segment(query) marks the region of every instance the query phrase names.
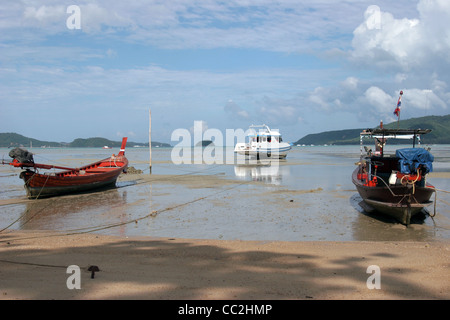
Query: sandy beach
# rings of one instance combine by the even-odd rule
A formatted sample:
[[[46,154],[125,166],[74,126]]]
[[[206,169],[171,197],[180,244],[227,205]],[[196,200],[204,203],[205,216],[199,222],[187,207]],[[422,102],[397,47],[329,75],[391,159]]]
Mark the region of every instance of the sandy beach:
[[[204,240],[165,238],[125,238],[87,234],[60,234],[52,232],[31,232],[16,231],[3,233],[0,237],[0,299],[162,299],[166,300],[181,299],[233,299],[269,299],[274,300],[313,299],[450,299],[449,259],[450,255],[450,243],[445,241],[427,242],[304,242]],[[72,274],[67,268],[74,265],[80,267],[80,289],[69,289],[66,282]],[[367,268],[373,265],[379,266],[380,289],[369,289],[367,282],[374,272],[367,273]],[[100,268],[93,280],[87,268],[94,264]]]

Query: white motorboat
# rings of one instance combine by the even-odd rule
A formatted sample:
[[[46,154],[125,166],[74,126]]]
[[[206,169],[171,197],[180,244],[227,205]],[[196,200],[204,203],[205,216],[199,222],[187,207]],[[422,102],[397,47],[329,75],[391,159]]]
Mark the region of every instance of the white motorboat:
[[[264,125],[253,125],[249,127],[248,142],[237,143],[234,150],[236,153],[247,156],[252,156],[258,158],[275,158],[282,159],[286,158],[288,151],[292,148],[291,143],[283,142],[281,134],[276,130],[271,130],[267,125],[263,124]],[[259,131],[255,129],[259,127]]]

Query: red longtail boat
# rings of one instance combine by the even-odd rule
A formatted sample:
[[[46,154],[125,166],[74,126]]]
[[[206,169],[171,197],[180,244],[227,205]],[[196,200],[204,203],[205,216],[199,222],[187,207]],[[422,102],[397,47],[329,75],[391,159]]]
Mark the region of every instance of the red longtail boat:
[[[89,191],[96,189],[110,187],[114,186],[118,177],[122,172],[126,172],[128,165],[128,161],[125,155],[125,149],[127,138],[124,137],[118,154],[91,164],[78,168],[71,168],[59,166],[35,163],[32,157],[32,154],[25,150],[17,148],[9,152],[14,161],[8,163],[2,162],[3,164],[7,164],[24,169],[20,174],[20,178],[24,180],[28,198],[33,199],[48,197],[72,193],[79,193]],[[64,170],[56,173],[50,172],[40,173],[38,169],[59,169]]]

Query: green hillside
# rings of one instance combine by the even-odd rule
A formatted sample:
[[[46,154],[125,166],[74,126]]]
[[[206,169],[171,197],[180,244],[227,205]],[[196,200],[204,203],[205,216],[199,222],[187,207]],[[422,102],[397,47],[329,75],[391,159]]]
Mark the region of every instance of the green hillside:
[[[450,114],[443,116],[430,116],[401,120],[399,123],[395,122],[388,124],[384,124],[384,128],[392,128],[413,129],[431,129],[432,132],[423,136],[422,141],[423,144],[450,144]],[[104,146],[108,146],[112,148],[117,148],[121,146],[121,141],[113,141],[103,138],[97,137],[85,139],[78,138],[71,143],[43,141],[23,136],[16,133],[0,133],[0,147],[22,147],[29,148],[31,144],[34,147],[88,147],[99,148]],[[359,135],[361,131],[369,128],[362,128],[358,129],[351,129],[331,131],[314,134],[309,134],[295,142],[294,145],[300,144],[311,145],[323,145],[325,144],[332,145],[359,144]],[[170,147],[169,144],[152,141],[152,147]],[[138,143],[127,141],[127,147],[141,146],[144,147],[149,144]],[[404,143],[404,140],[399,140],[397,143]],[[396,143],[395,140],[391,140],[390,144]]]
[[[29,146],[37,147],[41,147],[45,146],[50,147],[60,147],[65,146],[68,144],[60,143],[56,142],[42,141],[35,139],[26,137],[16,133],[0,133],[0,147],[31,147]]]
[[[83,139],[79,138],[75,140],[68,145],[71,147],[77,148],[82,147],[101,147],[106,146],[114,148],[117,148],[121,146],[121,142],[115,142],[104,138],[96,137],[92,137],[94,138]]]
[[[362,129],[349,129],[345,130],[341,130],[331,131],[314,134],[310,134],[298,140],[294,145],[300,144],[311,145],[322,145],[326,144],[330,145],[337,144],[353,144],[355,140],[359,145],[359,135]]]
[[[0,147],[22,147],[29,148],[30,146],[35,147],[66,147],[79,148],[86,147],[99,148],[104,146],[108,146],[112,148],[119,148],[121,145],[121,141],[112,141],[104,138],[96,137],[92,138],[84,139],[79,138],[70,143],[60,142],[56,142],[42,141],[35,139],[23,136],[19,134],[15,133],[0,133]],[[137,146],[148,147],[148,143],[138,143],[127,141],[127,147],[132,147]],[[170,147],[170,145],[165,143],[156,142],[152,141],[152,147]]]
[[[450,144],[450,114],[445,116],[430,116],[418,118],[414,118],[402,121],[400,121],[400,128],[413,129],[430,129],[433,131],[431,133],[427,134],[422,137],[422,142],[429,144]],[[392,129],[397,128],[397,121],[384,126],[386,128]]]
[[[450,144],[450,114],[443,116],[429,116],[417,118],[413,118],[405,120],[401,120],[399,123],[395,122],[388,124],[384,124],[384,128],[394,129],[398,127],[404,129],[432,129],[431,133],[422,136],[422,144]],[[361,128],[359,129],[352,129],[332,131],[325,132],[314,134],[309,134],[295,142],[294,145],[300,144],[311,145],[322,145],[326,144],[331,145],[359,144],[359,135],[361,131],[368,128]],[[404,141],[400,140],[399,141],[391,140],[389,144],[404,143]]]

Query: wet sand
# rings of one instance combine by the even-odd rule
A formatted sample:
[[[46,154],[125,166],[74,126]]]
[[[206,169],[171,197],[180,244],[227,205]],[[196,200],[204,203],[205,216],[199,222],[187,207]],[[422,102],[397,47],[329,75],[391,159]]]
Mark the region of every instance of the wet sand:
[[[8,225],[13,208],[15,216],[30,215],[21,230],[7,229],[0,233],[0,300],[27,299],[160,299],[169,300],[182,299],[301,300],[322,299],[329,300],[352,299],[450,299],[450,240],[433,234],[448,227],[448,218],[440,213],[434,220],[438,227],[418,223],[405,230],[404,226],[384,222],[351,210],[352,219],[342,215],[349,210],[349,199],[355,192],[346,185],[333,187],[333,180],[312,184],[305,170],[304,184],[289,185],[289,180],[279,186],[271,184],[272,180],[241,180],[218,173],[206,174],[132,174],[121,176],[118,189],[82,196],[76,195],[32,201],[23,196],[0,200],[0,207],[4,208],[3,225]],[[308,240],[305,234],[313,238],[351,234],[352,241],[327,241],[242,240],[256,228],[260,229],[257,234],[274,232],[281,237],[285,233],[298,234],[299,240]],[[125,235],[82,233],[85,227],[113,225],[118,221],[128,224]],[[68,289],[66,281],[71,276],[66,269],[73,264],[81,268],[81,289]],[[227,226],[217,230],[204,230],[202,235],[213,237],[201,239],[182,236],[184,231],[196,224],[197,229],[213,226]],[[369,289],[367,268],[372,265],[379,266],[381,289]],[[264,215],[248,217],[256,199],[259,203],[258,210],[265,209]],[[151,231],[152,237],[131,234],[133,226],[138,230]],[[100,269],[93,280],[87,268],[96,264]],[[433,172],[433,178],[449,179],[449,172]],[[442,212],[448,209],[441,195],[438,199]],[[73,223],[80,229],[72,231]],[[159,229],[169,237],[158,234]],[[237,235],[239,240],[227,239]],[[224,233],[233,230],[230,236]]]
[[[82,231],[40,231],[34,230],[6,230],[0,233],[0,299],[6,300],[25,299],[56,300],[83,299],[140,299],[187,300],[196,299],[215,300],[219,299],[242,300],[312,300],[373,299],[377,300],[396,299],[450,299],[450,240],[412,241],[354,241],[255,241],[173,238],[169,237],[115,236],[86,233]],[[217,175],[196,176],[144,175],[130,175],[120,178],[122,182],[167,184],[169,188],[180,186],[193,190],[233,188],[240,183],[260,185],[260,182],[223,179]],[[282,186],[278,189],[268,189],[258,195],[275,205],[284,206],[293,196],[320,195],[325,191],[320,188],[307,190],[291,190]],[[73,274],[67,272],[67,268],[73,264],[81,268],[81,289],[68,289],[66,280]],[[380,267],[380,289],[369,289],[366,282],[372,274],[366,271],[371,264]],[[57,199],[41,200],[44,209],[49,201],[61,201],[58,208],[65,203],[76,203],[78,195]],[[211,199],[216,211],[231,200]],[[93,280],[87,268],[94,264],[100,268]],[[135,203],[119,204],[119,212]],[[156,210],[150,214],[155,216],[163,211]],[[296,198],[290,205],[299,206]],[[101,195],[107,200],[108,191]],[[25,198],[15,200],[29,202]],[[190,210],[197,207],[190,205]]]
[[[15,231],[2,234],[0,240],[0,299],[187,299],[232,299],[268,299],[272,300],[311,299],[450,299],[449,261],[450,253],[450,243],[445,241],[427,242],[308,242],[204,240],[165,238],[126,238],[85,234],[65,235],[52,232],[33,232]],[[66,281],[73,273],[66,273],[69,265],[78,265],[81,270],[81,289],[68,290]],[[372,264],[380,267],[380,289],[369,289],[366,282],[372,274],[366,271]],[[89,265],[97,265],[100,270],[92,280]]]

